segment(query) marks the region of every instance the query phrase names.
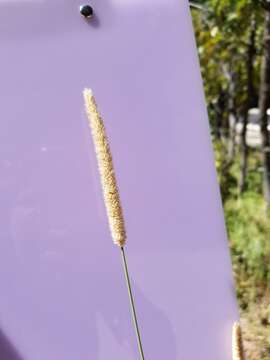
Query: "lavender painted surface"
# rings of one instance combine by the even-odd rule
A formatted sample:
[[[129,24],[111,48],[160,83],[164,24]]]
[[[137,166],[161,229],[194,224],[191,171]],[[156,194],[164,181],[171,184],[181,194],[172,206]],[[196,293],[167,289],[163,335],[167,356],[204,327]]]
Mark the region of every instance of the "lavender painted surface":
[[[91,0],[97,17],[88,23],[78,13],[79,0],[0,0],[0,38],[1,46],[0,69],[0,197],[0,285],[0,360],[40,360],[139,359],[136,346],[118,248],[111,242],[101,191],[95,156],[83,108],[82,90],[86,85],[93,88],[105,121],[113,154],[128,230],[127,253],[146,358],[150,360],[227,360],[231,358],[231,329],[237,313],[229,255],[209,133],[208,123],[188,4],[183,0]]]

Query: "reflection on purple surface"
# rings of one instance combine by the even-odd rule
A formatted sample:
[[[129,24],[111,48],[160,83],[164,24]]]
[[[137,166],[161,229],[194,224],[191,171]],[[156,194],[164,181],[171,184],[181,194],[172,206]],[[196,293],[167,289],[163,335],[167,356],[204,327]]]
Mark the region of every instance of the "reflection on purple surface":
[[[93,146],[85,118],[82,91],[87,86],[92,87],[98,99],[110,140],[128,231],[127,253],[146,359],[173,359],[227,360],[231,355],[231,329],[237,314],[228,250],[209,134],[198,64],[187,3],[183,0],[151,0],[147,1],[91,0],[96,16],[94,22],[87,22],[79,15],[79,0],[14,1],[0,3],[0,39],[2,47],[0,62],[0,235],[0,331],[0,360],[41,360],[138,359],[138,355],[118,249],[113,246],[110,237]]]

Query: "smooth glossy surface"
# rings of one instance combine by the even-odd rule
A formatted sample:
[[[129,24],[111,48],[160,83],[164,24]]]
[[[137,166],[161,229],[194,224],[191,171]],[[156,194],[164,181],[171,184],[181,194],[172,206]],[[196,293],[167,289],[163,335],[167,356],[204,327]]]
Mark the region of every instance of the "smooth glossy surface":
[[[95,17],[88,23],[78,13],[80,2],[76,0],[0,0],[0,36],[1,46],[0,69],[0,235],[0,360],[137,360],[138,356],[119,250],[113,245],[110,237],[93,146],[84,111],[82,92],[85,86],[93,89],[105,122],[110,140],[127,224],[128,240],[126,249],[146,359],[151,360],[227,360],[231,358],[231,329],[237,313],[229,255],[210,139],[200,74],[188,5],[185,0],[92,0],[91,5],[95,10]]]

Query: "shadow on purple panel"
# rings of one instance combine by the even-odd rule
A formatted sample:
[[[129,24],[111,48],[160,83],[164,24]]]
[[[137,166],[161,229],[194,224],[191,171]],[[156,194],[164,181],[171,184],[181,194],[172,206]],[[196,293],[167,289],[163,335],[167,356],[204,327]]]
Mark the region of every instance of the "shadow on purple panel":
[[[0,331],[0,359],[3,360],[23,360],[23,358],[19,355],[17,351],[14,347],[10,342],[6,336],[5,336],[1,330]]]

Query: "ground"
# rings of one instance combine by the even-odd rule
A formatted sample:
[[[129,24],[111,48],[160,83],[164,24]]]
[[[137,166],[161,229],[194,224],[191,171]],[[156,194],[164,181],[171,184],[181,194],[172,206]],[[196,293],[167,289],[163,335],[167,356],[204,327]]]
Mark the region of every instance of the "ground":
[[[251,305],[248,310],[243,310],[241,314],[241,318],[244,341],[244,346],[247,360],[270,360],[270,304],[269,302],[270,290],[267,296],[258,303]]]

